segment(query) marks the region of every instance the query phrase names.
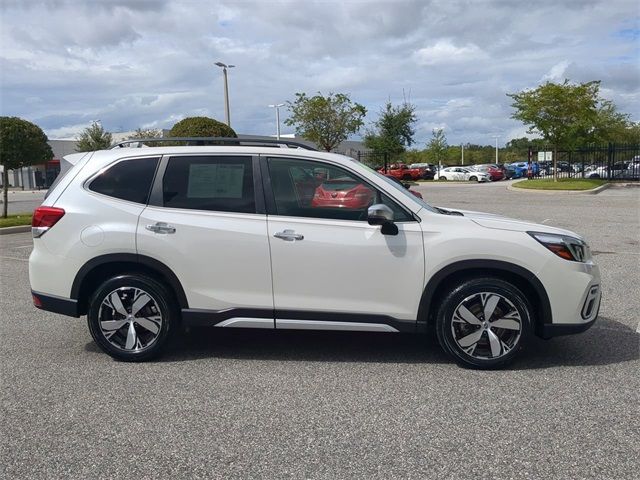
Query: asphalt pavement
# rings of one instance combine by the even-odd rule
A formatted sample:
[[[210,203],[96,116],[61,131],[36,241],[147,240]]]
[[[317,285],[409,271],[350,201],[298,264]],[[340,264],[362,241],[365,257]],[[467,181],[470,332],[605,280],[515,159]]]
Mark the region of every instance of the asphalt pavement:
[[[419,186],[426,200],[436,205],[487,211],[568,228],[588,237],[602,270],[604,297],[600,318],[594,327],[581,335],[533,341],[509,370],[483,372],[460,369],[423,335],[231,330],[197,330],[183,336],[162,360],[143,364],[119,363],[97,350],[83,321],[39,311],[31,306],[26,263],[32,244],[29,234],[0,236],[0,396],[3,410],[0,418],[1,478],[43,478],[292,478],[583,479],[639,479],[640,471],[640,335],[636,332],[640,318],[640,189],[609,189],[597,195],[543,195],[507,191],[503,182],[489,185]]]

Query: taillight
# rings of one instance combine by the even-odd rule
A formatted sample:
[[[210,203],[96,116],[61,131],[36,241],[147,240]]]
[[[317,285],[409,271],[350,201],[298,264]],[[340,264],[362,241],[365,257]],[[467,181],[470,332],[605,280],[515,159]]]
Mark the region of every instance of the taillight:
[[[39,238],[59,221],[63,217],[65,213],[64,209],[52,207],[38,207],[34,212],[32,220],[32,234],[33,238]]]

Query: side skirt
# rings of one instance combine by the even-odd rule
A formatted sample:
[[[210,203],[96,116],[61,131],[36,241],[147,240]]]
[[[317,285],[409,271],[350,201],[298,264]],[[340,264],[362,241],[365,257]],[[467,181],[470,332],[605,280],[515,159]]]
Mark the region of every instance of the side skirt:
[[[184,325],[193,326],[200,326],[244,328],[265,328],[288,329],[358,331],[387,332],[416,332],[416,320],[401,320],[385,315],[374,315],[313,311],[278,310],[242,308],[232,308],[220,311],[199,309],[182,309],[182,317]]]

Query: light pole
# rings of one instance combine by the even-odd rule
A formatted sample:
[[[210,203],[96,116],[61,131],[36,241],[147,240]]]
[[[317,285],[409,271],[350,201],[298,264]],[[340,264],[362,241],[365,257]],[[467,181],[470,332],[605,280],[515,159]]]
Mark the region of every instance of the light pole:
[[[464,165],[464,144],[461,144],[461,164]]]
[[[285,105],[283,104],[285,103],[281,103],[277,104],[271,104],[267,106],[270,108],[275,108],[276,114],[276,135],[278,140],[280,140],[280,123],[279,108]]]
[[[491,137],[495,139],[495,163],[498,164],[498,138],[500,138],[500,135],[494,135]]]
[[[216,62],[215,65],[223,69],[224,85],[225,110],[225,122],[230,128],[230,112],[229,106],[228,83],[228,69],[236,67],[233,65],[228,65],[221,62]]]

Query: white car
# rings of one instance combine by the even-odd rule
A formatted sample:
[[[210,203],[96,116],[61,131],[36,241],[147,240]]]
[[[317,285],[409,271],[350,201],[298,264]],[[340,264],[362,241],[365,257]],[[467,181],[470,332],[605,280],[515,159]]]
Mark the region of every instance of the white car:
[[[32,228],[34,247],[28,263],[34,306],[74,317],[87,316],[89,331],[98,347],[118,360],[141,361],[159,355],[182,325],[234,328],[346,330],[378,332],[426,332],[433,326],[443,349],[462,365],[478,368],[495,368],[510,362],[533,335],[545,338],[584,331],[596,321],[601,299],[600,273],[583,238],[570,231],[489,214],[434,208],[390,180],[347,156],[283,146],[294,142],[274,141],[280,148],[244,139],[230,145],[121,148],[66,156],[73,167],[57,180],[42,205],[34,212]]]
[[[445,180],[458,181],[465,181],[488,182],[490,181],[490,175],[486,173],[477,171],[462,167],[448,167],[442,169],[434,175],[434,180],[447,181]]]

